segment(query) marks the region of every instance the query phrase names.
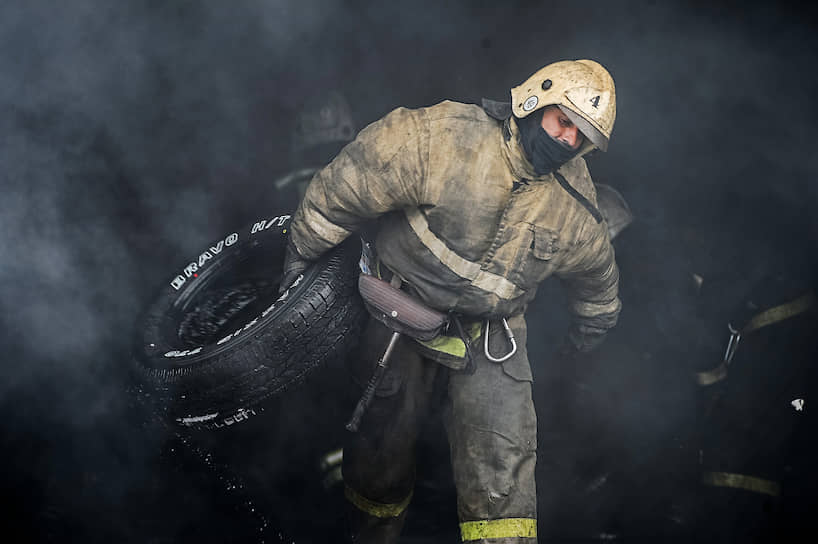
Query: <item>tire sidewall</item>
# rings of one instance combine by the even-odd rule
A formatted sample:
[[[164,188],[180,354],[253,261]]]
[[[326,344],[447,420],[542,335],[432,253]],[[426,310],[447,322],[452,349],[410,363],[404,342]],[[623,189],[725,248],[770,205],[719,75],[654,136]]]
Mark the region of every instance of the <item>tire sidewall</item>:
[[[309,284],[320,271],[320,265],[310,267],[284,294],[272,301],[262,313],[249,321],[242,327],[227,333],[213,343],[195,347],[185,347],[169,328],[169,317],[183,305],[191,303],[224,268],[236,265],[230,262],[252,251],[268,251],[283,256],[291,216],[287,213],[260,220],[232,232],[210,244],[179,269],[166,283],[142,317],[133,348],[134,356],[138,363],[148,368],[174,370],[192,365],[205,364],[208,360],[216,358],[228,351],[240,348],[242,344],[253,338],[254,331],[268,325],[282,314]]]

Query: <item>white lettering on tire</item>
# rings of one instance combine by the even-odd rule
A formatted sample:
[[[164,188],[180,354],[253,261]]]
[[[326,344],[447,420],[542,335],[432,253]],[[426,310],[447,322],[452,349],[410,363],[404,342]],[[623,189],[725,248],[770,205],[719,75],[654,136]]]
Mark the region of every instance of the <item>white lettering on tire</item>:
[[[199,255],[197,259],[189,264],[183,269],[182,273],[175,276],[171,282],[171,287],[178,291],[186,282],[190,278],[195,277],[202,268],[206,265],[207,261],[220,253],[224,248],[235,244],[239,239],[239,234],[234,232],[223,239],[209,246],[209,248]],[[251,235],[268,229],[274,226],[282,227],[291,217],[291,215],[281,215],[254,223],[250,233]]]
[[[225,247],[229,247],[237,242],[239,238],[238,233],[232,233],[225,238],[209,246],[209,248],[200,254],[197,259],[189,264],[183,269],[182,273],[177,275],[171,282],[171,287],[177,291],[186,283],[187,279],[197,276],[199,271],[216,255],[218,255]]]
[[[292,216],[288,215],[283,215],[281,216],[277,216],[268,220],[263,220],[255,223],[251,229],[251,234],[255,234],[261,231],[266,230],[273,226],[283,226],[286,221]]]
[[[208,251],[206,251],[200,255],[198,261],[198,268],[202,268],[207,260],[212,258],[212,254]]]
[[[175,358],[188,356],[197,354],[201,352],[204,347],[200,346],[193,349],[180,351],[178,350],[173,350],[165,353],[163,357],[170,358]]]
[[[219,413],[217,411],[216,413],[208,414],[200,416],[193,416],[181,418],[177,418],[176,421],[183,425],[187,426],[191,426],[200,423],[211,420],[218,417]]]
[[[181,275],[176,276],[173,280],[172,279],[171,286],[176,290],[177,290],[184,284],[186,280],[185,276]]]

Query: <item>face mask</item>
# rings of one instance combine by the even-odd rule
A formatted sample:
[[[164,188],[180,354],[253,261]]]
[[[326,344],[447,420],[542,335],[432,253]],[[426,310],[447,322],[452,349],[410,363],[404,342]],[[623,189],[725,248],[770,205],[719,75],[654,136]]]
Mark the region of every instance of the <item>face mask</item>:
[[[541,126],[543,111],[541,111],[522,119],[517,119],[521,134],[521,139],[525,153],[532,164],[537,175],[543,175],[554,171],[575,156],[579,150],[571,147],[551,137]]]

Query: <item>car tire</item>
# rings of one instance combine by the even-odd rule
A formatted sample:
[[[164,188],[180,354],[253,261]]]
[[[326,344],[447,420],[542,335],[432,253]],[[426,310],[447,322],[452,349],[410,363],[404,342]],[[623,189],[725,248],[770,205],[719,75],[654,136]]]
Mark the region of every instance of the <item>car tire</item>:
[[[356,344],[366,313],[357,290],[359,241],[350,239],[326,254],[307,269],[285,293],[278,295],[290,216],[280,215],[247,226],[217,241],[196,256],[161,291],[139,321],[132,358],[140,396],[150,401],[166,418],[190,429],[213,429],[235,425],[262,411],[264,402],[302,382],[314,371],[342,357]]]

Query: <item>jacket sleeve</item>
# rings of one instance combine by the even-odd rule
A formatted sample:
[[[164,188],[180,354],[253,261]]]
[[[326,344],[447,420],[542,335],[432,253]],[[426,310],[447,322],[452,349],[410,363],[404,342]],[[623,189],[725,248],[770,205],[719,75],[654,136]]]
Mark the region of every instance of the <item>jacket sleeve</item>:
[[[571,309],[574,316],[574,325],[576,333],[583,335],[601,335],[616,325],[621,307],[618,291],[619,270],[616,263],[614,250],[611,244],[605,222],[593,225],[590,237],[576,247],[575,252],[558,273],[569,290],[571,301]]]
[[[291,240],[299,254],[306,259],[316,259],[326,251],[339,244],[366,221],[390,211],[422,204],[428,161],[429,130],[425,111],[399,108],[364,129],[355,140],[346,146],[331,163],[317,173],[311,181],[290,225]]]

